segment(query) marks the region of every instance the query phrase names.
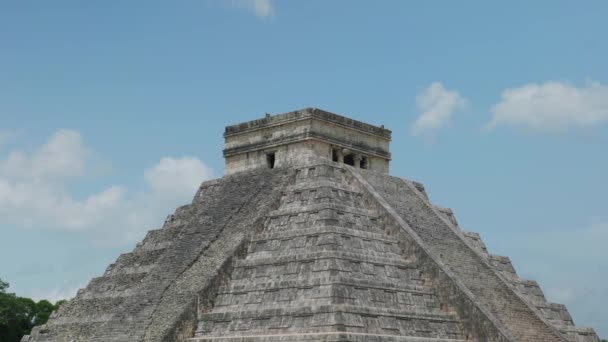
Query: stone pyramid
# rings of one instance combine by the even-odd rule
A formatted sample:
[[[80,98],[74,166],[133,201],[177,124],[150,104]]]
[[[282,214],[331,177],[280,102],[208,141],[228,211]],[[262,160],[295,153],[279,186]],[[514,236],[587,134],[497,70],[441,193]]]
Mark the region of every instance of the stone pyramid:
[[[593,328],[576,327],[565,306],[547,302],[537,282],[519,278],[508,258],[489,254],[478,234],[461,230],[451,210],[430,204],[422,184],[388,175],[390,131],[317,109],[310,108],[226,127],[226,176],[202,184],[193,201],[169,216],[161,229],[150,231],[131,253],[124,254],[55,313],[46,325],[37,328],[22,341],[215,341],[221,342],[288,341],[560,341],[599,342]]]

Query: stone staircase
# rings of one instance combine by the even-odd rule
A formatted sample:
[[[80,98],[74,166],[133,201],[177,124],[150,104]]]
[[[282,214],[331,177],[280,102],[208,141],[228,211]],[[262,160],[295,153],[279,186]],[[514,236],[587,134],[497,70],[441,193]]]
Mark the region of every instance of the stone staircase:
[[[339,166],[320,164],[296,170],[296,182],[285,189],[279,208],[267,215],[264,230],[253,237],[244,258],[234,261],[230,281],[219,287],[212,311],[201,314],[194,341],[464,341],[465,336],[461,328],[461,321],[452,309],[438,298],[433,287],[428,286],[419,268],[419,261],[412,255],[407,255],[397,239],[387,234],[377,212],[369,209],[369,199],[348,177],[348,172]]]

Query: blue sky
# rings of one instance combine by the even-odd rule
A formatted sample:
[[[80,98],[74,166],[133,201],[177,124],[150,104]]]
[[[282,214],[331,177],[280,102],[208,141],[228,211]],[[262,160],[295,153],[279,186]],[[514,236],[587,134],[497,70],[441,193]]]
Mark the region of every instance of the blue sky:
[[[591,325],[603,336],[608,337],[608,202],[604,196],[608,191],[608,132],[607,1],[515,1],[502,3],[482,1],[377,1],[189,1],[154,1],[24,1],[0,2],[0,275],[17,294],[55,299],[71,295],[122,253],[129,251],[148,229],[159,227],[176,206],[189,202],[200,181],[223,175],[222,134],[225,125],[305,107],[316,107],[393,129],[391,174],[422,181],[435,204],[452,207],[463,229],[480,232],[492,253],[510,256],[521,276],[539,281],[550,299],[567,304],[578,325]]]

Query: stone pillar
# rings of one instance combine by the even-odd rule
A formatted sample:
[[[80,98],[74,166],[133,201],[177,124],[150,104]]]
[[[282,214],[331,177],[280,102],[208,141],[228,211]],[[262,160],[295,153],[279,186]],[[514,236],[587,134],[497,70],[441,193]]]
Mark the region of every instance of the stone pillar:
[[[337,158],[339,163],[344,163],[344,154],[342,149],[336,149]]]
[[[361,163],[362,157],[360,154],[356,154],[354,157],[354,163],[356,168],[360,168],[361,167]]]

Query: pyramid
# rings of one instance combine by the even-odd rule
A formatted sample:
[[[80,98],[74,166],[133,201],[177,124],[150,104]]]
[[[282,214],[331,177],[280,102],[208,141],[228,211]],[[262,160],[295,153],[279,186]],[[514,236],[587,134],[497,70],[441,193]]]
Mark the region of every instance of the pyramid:
[[[178,208],[159,229],[150,231],[131,253],[124,254],[57,311],[45,325],[36,328],[22,341],[211,341],[234,342],[275,341],[402,341],[406,342],[455,341],[556,341],[599,342],[594,329],[576,326],[564,305],[548,302],[536,281],[520,279],[508,258],[490,254],[478,234],[460,228],[451,210],[431,204],[422,184],[389,175],[391,131],[311,107],[226,127],[224,156],[227,164],[224,178],[202,183],[191,204]]]

